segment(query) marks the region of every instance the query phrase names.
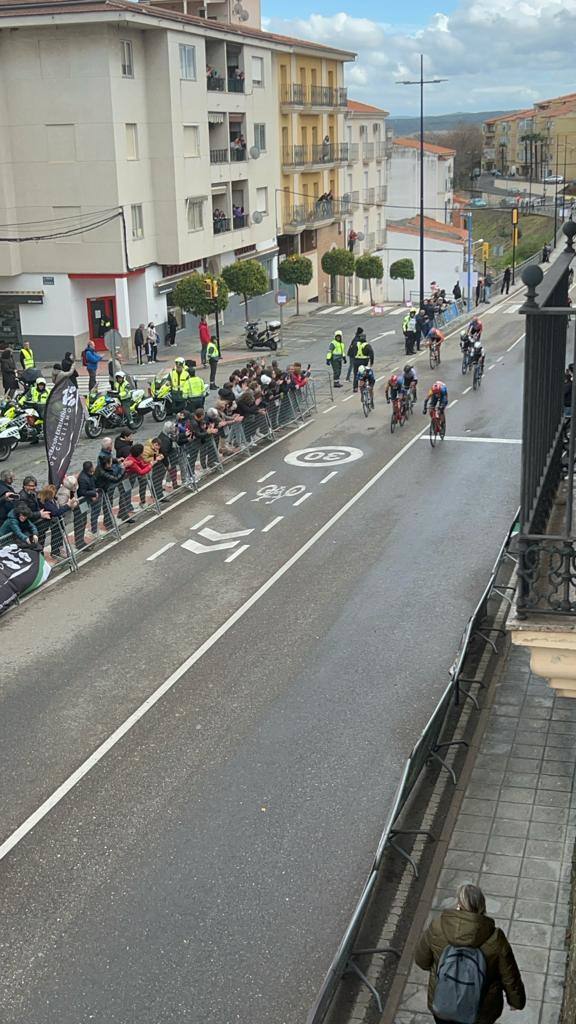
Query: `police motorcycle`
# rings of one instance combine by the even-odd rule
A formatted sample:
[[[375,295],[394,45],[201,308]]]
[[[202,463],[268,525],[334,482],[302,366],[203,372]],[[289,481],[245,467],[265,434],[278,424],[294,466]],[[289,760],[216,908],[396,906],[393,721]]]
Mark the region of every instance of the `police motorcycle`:
[[[13,450],[18,444],[20,440],[20,429],[17,423],[13,421],[9,421],[7,425],[2,425],[2,421],[0,421],[0,462],[5,461]]]
[[[172,416],[175,411],[171,383],[169,374],[154,378],[150,385],[150,395],[152,403],[152,416],[156,422],[161,422],[165,421],[168,415]]]
[[[100,436],[106,430],[129,426],[132,429],[138,429],[143,423],[145,413],[153,411],[153,400],[151,396],[145,396],[145,389],[135,388],[130,389],[130,423],[125,415],[119,395],[116,391],[109,390],[101,395],[96,388],[89,392],[87,402],[87,417],[85,421],[85,432],[88,438],[94,439]],[[125,379],[125,375],[120,373],[115,376]]]
[[[0,461],[5,460],[13,449],[20,443],[27,442],[33,444],[38,444],[43,434],[43,419],[37,408],[30,408],[20,410],[17,406],[9,411],[14,412],[14,416],[4,416],[0,418],[0,446],[4,441],[9,444],[9,452],[0,457]]]
[[[260,321],[255,321],[247,322],[245,326],[245,340],[247,348],[251,350],[257,348],[264,349],[266,348],[275,351],[278,347],[280,336],[281,322],[277,320],[266,321],[264,329],[259,327]]]

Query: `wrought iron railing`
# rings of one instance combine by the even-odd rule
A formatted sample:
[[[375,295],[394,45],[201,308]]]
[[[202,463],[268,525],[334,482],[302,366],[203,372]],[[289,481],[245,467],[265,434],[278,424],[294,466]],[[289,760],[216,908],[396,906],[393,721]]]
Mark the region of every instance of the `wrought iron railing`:
[[[284,83],[281,87],[281,103],[289,105],[306,106],[337,107],[347,107],[347,88],[313,85],[309,87],[299,83]]]
[[[228,79],[228,91],[235,93],[243,93],[245,88],[244,78],[239,78],[229,74]]]
[[[228,148],[219,148],[215,149],[210,149],[210,164],[221,164],[229,162],[229,152]]]
[[[375,201],[376,192],[375,188],[370,188],[363,191],[363,204],[366,206],[374,205]]]
[[[342,216],[349,212],[343,202],[338,200],[323,200],[319,199],[314,202],[306,204],[290,205],[284,208],[284,228],[316,223],[325,220],[332,220]]]
[[[207,76],[207,87],[208,91],[224,91],[225,85],[225,81],[223,77],[217,76]]]
[[[362,157],[363,161],[367,161],[375,159],[375,145],[372,141],[372,143],[362,143]]]
[[[282,162],[284,166],[302,166],[320,164],[345,163],[357,158],[358,144],[325,142],[320,144],[306,145],[296,145],[284,147],[282,153]]]
[[[231,223],[230,218],[226,217],[213,217],[213,233],[218,234],[227,232],[231,230]]]

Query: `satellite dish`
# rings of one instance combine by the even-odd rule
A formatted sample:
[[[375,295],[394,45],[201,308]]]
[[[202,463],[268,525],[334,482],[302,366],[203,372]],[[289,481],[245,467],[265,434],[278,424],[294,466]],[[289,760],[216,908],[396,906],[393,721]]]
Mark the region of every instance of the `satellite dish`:
[[[243,23],[250,19],[249,18],[249,14],[247,11],[243,11],[241,15],[240,14],[240,19]]]
[[[252,146],[249,151],[249,154],[252,159],[258,159],[261,154],[261,153],[260,149],[256,146]]]
[[[361,242],[362,241],[364,240],[365,236],[363,232],[358,232],[357,235],[357,240]]]
[[[263,216],[262,212],[258,211],[255,211],[252,215],[252,222],[256,224],[260,224],[263,220]]]

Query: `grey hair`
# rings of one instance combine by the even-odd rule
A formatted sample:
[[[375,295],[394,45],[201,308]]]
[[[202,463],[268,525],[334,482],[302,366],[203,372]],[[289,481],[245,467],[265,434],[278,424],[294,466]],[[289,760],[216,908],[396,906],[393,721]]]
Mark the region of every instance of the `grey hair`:
[[[107,436],[103,438],[101,443],[102,447],[107,446],[108,446],[112,447],[113,443],[113,439],[112,438]]]
[[[479,914],[485,914],[486,910],[486,901],[481,889],[474,885],[469,883],[460,885],[457,891],[457,899],[459,907],[466,911]]]
[[[0,473],[0,480],[5,483],[11,483],[14,479],[14,473],[10,470],[5,470]]]

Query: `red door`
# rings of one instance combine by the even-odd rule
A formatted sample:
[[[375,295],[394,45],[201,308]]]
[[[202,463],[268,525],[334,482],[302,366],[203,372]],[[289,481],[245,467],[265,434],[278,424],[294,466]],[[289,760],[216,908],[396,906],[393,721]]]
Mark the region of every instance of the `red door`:
[[[104,337],[108,330],[117,328],[116,313],[116,304],[114,295],[87,300],[89,335],[90,339],[95,342],[95,346],[98,351],[104,351],[106,348]]]

